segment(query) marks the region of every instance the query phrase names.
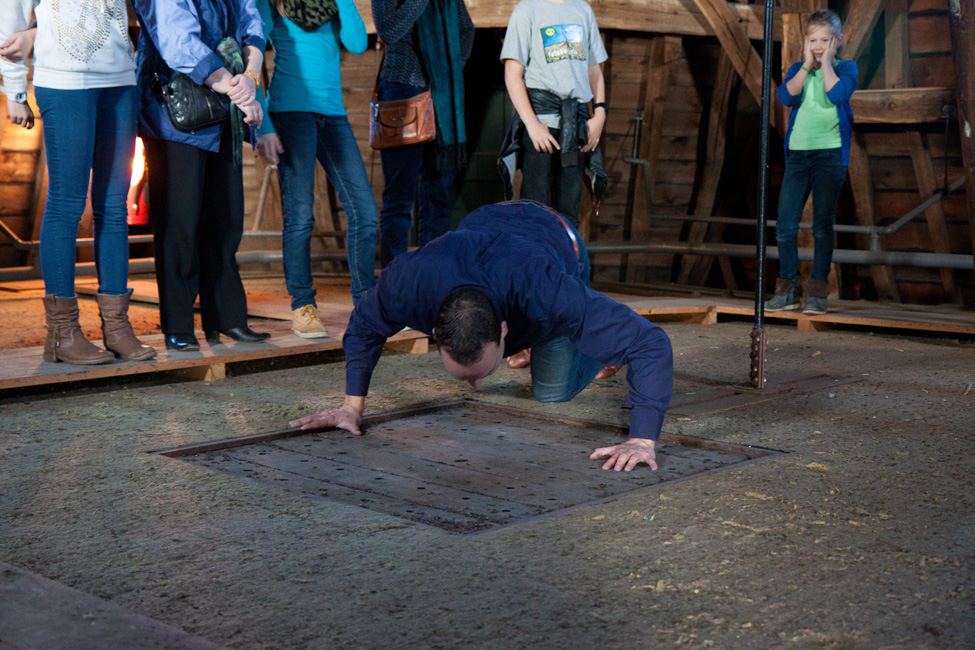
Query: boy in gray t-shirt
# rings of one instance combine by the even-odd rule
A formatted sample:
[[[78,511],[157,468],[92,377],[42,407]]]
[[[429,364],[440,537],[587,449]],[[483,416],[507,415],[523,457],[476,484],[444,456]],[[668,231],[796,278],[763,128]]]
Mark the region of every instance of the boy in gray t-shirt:
[[[608,59],[591,6],[584,0],[521,0],[511,14],[500,58],[505,63],[505,82],[512,103],[524,125],[521,198],[534,200],[551,205],[569,218],[578,227],[578,211],[584,168],[577,156],[567,156],[573,152],[590,153],[597,148],[606,118],[605,87],[601,64]],[[580,138],[566,137],[561,131],[566,128],[578,131]],[[573,124],[562,124],[562,114],[573,116]],[[589,118],[588,103],[593,100],[593,116]],[[566,99],[574,103],[565,108]]]

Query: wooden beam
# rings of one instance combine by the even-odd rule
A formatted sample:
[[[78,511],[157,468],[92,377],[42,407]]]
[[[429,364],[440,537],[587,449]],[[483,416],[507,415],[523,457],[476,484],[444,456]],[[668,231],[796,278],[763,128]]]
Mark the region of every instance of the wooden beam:
[[[911,154],[921,199],[925,200],[941,189],[937,181],[932,159],[931,152],[926,136],[918,131],[913,131],[908,134],[911,146]],[[951,247],[942,204],[940,200],[925,211],[925,215],[934,251],[938,253],[951,253]],[[941,274],[944,290],[953,301],[958,299],[953,273],[951,269],[941,269]]]
[[[844,31],[846,38],[846,43],[841,53],[845,58],[856,60],[864,51],[874,28],[885,5],[885,0],[858,0],[850,3],[850,8],[844,23]]]
[[[591,4],[601,30],[615,29],[648,33],[700,36],[714,35],[713,30],[692,3],[686,0],[602,0]],[[468,0],[466,4],[476,28],[505,28],[518,0]],[[728,7],[734,17],[735,23],[742,25],[748,39],[763,40],[764,6],[738,2],[728,2]],[[354,0],[369,34],[376,33],[372,18],[370,0]]]
[[[906,88],[912,86],[909,40],[908,16],[909,10],[909,0],[888,0],[884,12],[886,36],[885,41],[885,84],[888,89],[895,88]]]
[[[851,143],[849,174],[855,202],[855,215],[859,225],[876,226],[876,206],[867,153],[862,143],[862,134],[854,133]],[[870,269],[879,300],[886,301],[900,302],[898,287],[891,266],[871,266]],[[860,236],[861,245],[865,244],[866,236]],[[880,241],[880,250],[885,250],[884,241]]]
[[[644,128],[637,156],[649,162],[646,174],[638,168],[634,188],[634,199],[630,235],[630,241],[644,242],[649,240],[650,230],[650,215],[652,211],[653,182],[656,177],[667,97],[671,82],[673,63],[682,55],[682,43],[680,37],[668,36],[656,36],[651,39],[647,76],[647,83],[643,102]],[[643,274],[648,258],[648,254],[629,254],[625,259],[625,276],[632,280],[643,281]]]
[[[929,87],[873,90],[858,90],[851,97],[850,104],[858,124],[870,123],[881,124],[915,124],[935,122],[943,120],[945,115],[945,107],[955,105],[955,91],[951,88]]]
[[[746,87],[761,106],[762,72],[763,67],[761,57],[752,45],[746,32],[739,24],[729,5],[723,0],[694,0],[694,3],[708,22]],[[771,110],[772,126],[784,136],[784,131],[781,127],[782,121],[777,118],[778,112]],[[770,91],[774,101],[776,89],[774,82]]]
[[[727,128],[730,100],[737,76],[733,65],[726,52],[722,51],[719,57],[717,72],[711,99],[707,127],[706,145],[701,185],[695,202],[694,217],[710,217],[713,213],[726,153]],[[699,257],[686,255],[681,257],[681,266],[677,280],[677,284],[687,284],[697,263],[701,261]],[[707,235],[709,223],[692,222],[686,241],[697,244],[702,243]]]
[[[970,0],[949,0],[949,19],[957,82],[958,116],[961,135],[961,145],[966,184],[966,200],[970,224],[973,252],[975,256],[975,131],[975,73],[973,69],[975,65],[975,4]]]

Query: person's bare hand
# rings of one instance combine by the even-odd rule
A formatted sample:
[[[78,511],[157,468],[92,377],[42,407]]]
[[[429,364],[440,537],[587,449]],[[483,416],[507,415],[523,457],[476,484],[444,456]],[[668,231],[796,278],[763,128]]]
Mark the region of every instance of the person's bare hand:
[[[249,103],[241,104],[237,102],[233,102],[244,113],[244,122],[249,125],[256,127],[259,127],[263,120],[263,111],[260,104],[255,100],[252,99]]]
[[[254,79],[247,75],[241,74],[235,76],[231,79],[230,88],[227,94],[231,101],[239,105],[247,104],[255,99],[256,93],[256,87]]]
[[[804,39],[804,47],[803,52],[804,60],[803,67],[811,71],[815,65],[815,57],[813,53],[810,39],[807,35]]]
[[[839,47],[839,40],[835,34],[830,38],[822,57],[822,65],[833,67],[835,56]]]
[[[632,438],[624,443],[596,449],[589,458],[593,460],[608,456],[609,458],[602,466],[603,470],[613,469],[617,471],[631,471],[640,463],[646,463],[653,471],[658,468],[655,458],[655,441],[647,439]]]
[[[7,102],[8,115],[11,123],[17,125],[21,126],[29,130],[33,128],[34,124],[34,115],[32,110],[28,104],[16,102],[8,97]]]
[[[290,422],[288,426],[299,427],[304,430],[324,429],[333,427],[343,429],[357,435],[363,435],[360,429],[362,418],[362,413],[346,405],[338,409],[330,410],[297,419]]]
[[[606,119],[606,113],[597,109],[594,116],[587,121],[588,142],[580,150],[585,153],[595,151],[600,141],[602,131],[604,127]]]
[[[276,165],[279,163],[280,155],[285,151],[279,137],[276,133],[269,133],[258,137],[257,146],[258,153],[270,163]]]
[[[560,149],[560,145],[554,136],[550,132],[548,127],[536,119],[534,124],[525,124],[527,130],[534,147],[537,152],[552,153]]]
[[[34,28],[12,34],[9,38],[0,45],[0,58],[13,63],[19,63],[27,60],[31,52],[36,35],[37,30]]]

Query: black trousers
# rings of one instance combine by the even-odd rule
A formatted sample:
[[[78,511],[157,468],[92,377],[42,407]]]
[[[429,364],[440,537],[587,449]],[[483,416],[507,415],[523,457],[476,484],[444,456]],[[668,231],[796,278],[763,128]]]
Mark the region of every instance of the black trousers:
[[[225,127],[219,152],[214,153],[186,144],[146,138],[145,147],[147,161],[149,205],[154,234],[155,264],[160,297],[161,329],[166,334],[185,334],[194,332],[193,304],[199,295],[203,330],[226,329],[245,326],[247,322],[246,296],[235,257],[243,232],[243,189],[241,168],[234,166],[230,130]]]
[[[563,168],[559,150],[553,153],[537,152],[526,129],[523,140],[521,199],[534,200],[550,206],[566,216],[575,228],[579,226],[579,210],[584,170],[582,155],[578,155],[579,164]],[[556,141],[560,140],[561,129],[548,128]]]

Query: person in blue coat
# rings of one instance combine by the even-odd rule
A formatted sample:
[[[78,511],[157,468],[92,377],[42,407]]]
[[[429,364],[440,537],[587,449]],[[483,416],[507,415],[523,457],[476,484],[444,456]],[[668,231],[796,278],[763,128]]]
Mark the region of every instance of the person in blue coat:
[[[168,350],[195,351],[201,347],[195,336],[193,305],[199,295],[202,326],[209,343],[219,344],[221,333],[239,342],[259,342],[270,336],[248,328],[246,297],[235,257],[243,232],[243,194],[242,169],[235,159],[237,151],[229,121],[190,132],[176,130],[161,102],[159,88],[169,82],[177,71],[227,97],[243,112],[245,124],[257,127],[264,115],[255,95],[265,47],[262,22],[254,0],[133,0],[133,4],[141,25],[137,74],[140,98],[139,131],[144,140],[147,162],[149,208],[153,226],[157,281],[159,288],[161,325]],[[233,75],[216,52],[218,44],[229,35],[240,47],[245,71]]]
[[[277,164],[284,202],[282,242],[285,276],[293,313],[293,332],[304,339],[329,336],[317,309],[310,258],[314,199],[315,162],[317,157],[340,198],[347,218],[346,252],[350,271],[353,302],[357,303],[365,291],[375,285],[377,206],[359,149],[342,102],[340,44],[353,54],[363,54],[368,44],[366,28],[352,0],[257,0],[266,36],[275,50],[274,71],[270,85],[267,117],[259,130],[259,151],[270,163]]]
[[[849,101],[858,84],[857,66],[853,61],[837,59],[837,53],[844,40],[839,17],[832,11],[820,10],[809,17],[804,48],[804,60],[791,66],[777,92],[778,100],[791,108],[785,140],[786,168],[779,198],[776,235],[779,257],[779,273],[774,296],[764,304],[767,311],[791,311],[799,309],[799,269],[797,235],[803,209],[811,192],[813,197],[813,232],[815,244],[813,269],[806,287],[806,299],[803,314],[824,314],[827,309],[828,278],[833,252],[833,229],[836,207],[846,176],[851,144],[853,116]]]
[[[656,470],[655,447],[672,394],[673,356],[668,335],[634,311],[589,288],[589,263],[585,243],[567,219],[547,206],[529,200],[487,205],[470,213],[457,228],[417,250],[399,256],[384,269],[375,288],[367,292],[354,311],[343,339],[346,362],[346,397],[342,407],[298,419],[289,424],[306,429],[338,427],[359,435],[368,385],[386,340],[405,326],[435,336],[445,368],[454,377],[478,389],[484,378],[496,372],[505,356],[532,347],[532,386],[536,401],[567,402],[584,389],[605,367],[626,364],[632,414],[629,441],[595,450],[590,458],[609,457],[602,468],[629,471],[642,462]]]

